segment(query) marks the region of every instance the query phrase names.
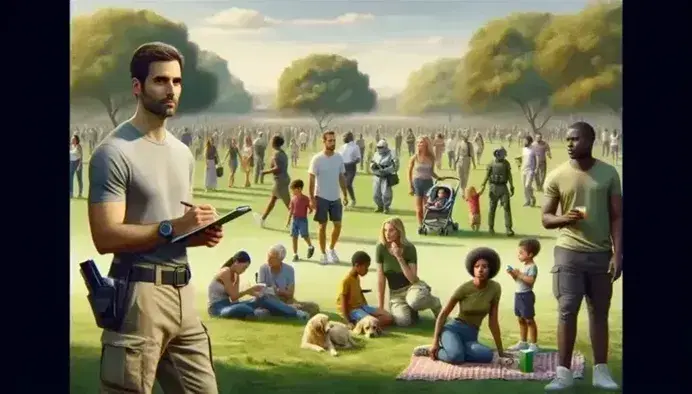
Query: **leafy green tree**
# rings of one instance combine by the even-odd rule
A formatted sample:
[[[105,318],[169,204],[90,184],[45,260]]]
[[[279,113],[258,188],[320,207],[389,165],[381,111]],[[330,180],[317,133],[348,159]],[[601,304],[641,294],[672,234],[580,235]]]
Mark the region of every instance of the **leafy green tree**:
[[[110,119],[114,125],[118,125],[117,116],[120,109],[133,103],[131,91],[132,85],[129,70],[130,59],[136,48],[147,42],[158,41],[165,42],[178,48],[185,58],[183,77],[184,92],[180,102],[179,112],[197,112],[205,109],[215,102],[217,91],[217,79],[212,73],[203,71],[198,68],[198,46],[189,41],[186,26],[168,20],[151,11],[145,10],[117,9],[110,8],[97,11],[93,14],[74,18],[71,27],[71,58],[70,89],[71,97],[77,99],[91,99],[100,102],[105,108]]]
[[[493,20],[474,34],[469,44],[469,50],[463,59],[463,72],[460,76],[457,89],[460,100],[465,108],[478,112],[488,111],[497,108],[505,108],[510,103],[519,107],[534,132],[540,130],[550,118],[550,100],[553,93],[552,86],[537,72],[534,62],[534,40],[552,18],[550,14],[540,13],[512,14],[505,19]]]
[[[216,76],[218,83],[218,96],[215,103],[209,109],[210,112],[214,112],[233,113],[237,114],[250,112],[253,108],[253,99],[250,93],[246,90],[242,81],[232,75],[229,71],[228,66],[228,62],[215,53],[210,51],[202,50],[199,56],[199,64],[201,69],[212,73]]]
[[[455,87],[460,72],[461,58],[443,58],[433,62],[426,64],[409,76],[406,86],[397,104],[402,113],[410,115],[418,115],[428,113],[445,113],[451,120],[452,114],[460,113],[461,105]]]
[[[284,70],[279,79],[276,100],[276,109],[285,111],[312,114],[321,130],[325,129],[333,117],[339,114],[362,113],[372,111],[376,105],[377,95],[370,87],[369,76],[359,71],[357,61],[333,54],[314,54],[294,61]]]
[[[562,16],[556,19],[537,37],[536,65],[540,73],[556,89],[552,99],[555,107],[562,108],[606,107],[618,116],[622,116],[622,3],[599,3],[585,9],[578,14]]]

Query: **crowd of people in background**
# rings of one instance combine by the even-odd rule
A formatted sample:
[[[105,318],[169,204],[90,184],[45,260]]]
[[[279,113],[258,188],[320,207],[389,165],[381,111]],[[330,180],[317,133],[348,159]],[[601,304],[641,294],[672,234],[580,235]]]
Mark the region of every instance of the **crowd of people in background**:
[[[548,161],[552,159],[551,141],[568,140],[568,146],[576,139],[564,125],[533,132],[517,128],[490,127],[486,129],[414,128],[361,127],[342,130],[288,127],[267,126],[229,128],[187,126],[170,130],[191,150],[193,157],[204,162],[204,187],[207,192],[217,190],[221,167],[227,168],[228,188],[236,188],[235,176],[239,167],[244,175],[242,187],[263,184],[268,175],[274,180],[271,194],[263,212],[255,214],[258,224],[262,227],[279,199],[289,210],[287,223],[292,240],[292,262],[300,261],[298,244],[301,238],[307,245],[305,255],[309,260],[319,248],[321,265],[340,262],[336,250],[345,209],[356,206],[354,182],[360,171],[372,176],[375,212],[389,214],[393,200],[393,187],[399,184],[401,161],[409,160],[403,175],[407,177],[419,226],[423,225],[424,212],[432,206],[441,207],[450,196],[445,188],[430,199],[429,192],[443,170],[452,170],[458,179],[461,196],[468,203],[471,229],[477,231],[481,224],[479,199],[488,183],[490,190],[489,230],[493,232],[495,210],[499,205],[504,209],[507,234],[513,235],[509,198],[515,191],[505,147],[520,144],[521,154],[514,158],[521,175],[524,206],[536,206],[535,191],[543,192],[558,202],[561,197],[556,187],[563,187],[558,178],[546,187]],[[493,250],[480,248],[467,256],[467,269],[473,280],[460,286],[446,305],[432,293],[431,289],[417,274],[418,261],[414,244],[406,238],[406,229],[399,218],[385,219],[375,251],[374,260],[383,267],[378,272],[377,306],[364,304],[355,278],[367,274],[371,256],[359,251],[352,259],[353,268],[343,282],[339,296],[339,307],[344,319],[352,324],[363,316],[371,315],[381,320],[383,325],[411,326],[418,320],[420,312],[430,310],[438,322],[433,337],[433,345],[417,347],[413,354],[432,357],[448,363],[493,362],[496,352],[478,342],[480,324],[485,316],[489,316],[489,327],[500,356],[504,355],[497,314],[501,288],[492,278],[500,271],[499,258]],[[305,320],[319,312],[319,305],[294,300],[295,274],[292,267],[283,263],[289,253],[283,245],[274,245],[270,249],[257,277],[247,286],[241,285],[240,277],[250,265],[251,257],[242,250],[231,257],[212,278],[208,288],[208,313],[215,317],[240,319],[272,315]],[[532,287],[537,273],[533,260],[540,250],[538,240],[524,239],[519,243],[520,268],[506,270],[518,284],[514,303],[520,331],[519,341],[507,350],[538,349]],[[78,198],[83,196],[83,161],[105,135],[98,127],[74,127],[70,146],[70,197],[74,196],[76,179]],[[594,143],[601,158],[616,165],[621,162],[622,132],[604,129],[599,133],[594,132]],[[572,377],[569,369],[570,339],[559,335],[560,363],[557,378],[545,388],[552,390],[572,386]],[[594,383],[607,388],[617,387],[610,376],[603,353],[602,339],[593,348],[598,352],[594,374]],[[572,333],[576,311],[564,299],[561,304],[561,325]],[[289,168],[297,166],[301,156],[312,154],[304,179],[290,179]],[[582,256],[567,246],[557,248],[565,271]],[[469,183],[471,169],[487,163],[487,174],[479,190]],[[594,310],[590,314],[593,335],[602,336],[605,316]],[[481,294],[471,307],[484,309],[483,317],[466,314],[465,300],[476,293]],[[318,245],[312,245],[308,229],[310,213],[317,223]],[[503,147],[495,150],[491,160],[483,156],[487,143],[500,142]],[[448,315],[457,304],[462,307],[458,318],[447,323]],[[607,292],[605,284],[591,292]],[[332,229],[328,240],[326,227],[330,221]],[[247,295],[251,300],[240,300]]]

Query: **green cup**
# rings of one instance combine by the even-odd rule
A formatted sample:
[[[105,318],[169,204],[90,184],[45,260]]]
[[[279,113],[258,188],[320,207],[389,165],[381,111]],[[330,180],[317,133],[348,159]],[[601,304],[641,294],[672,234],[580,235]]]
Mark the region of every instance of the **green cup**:
[[[521,350],[519,356],[519,370],[523,373],[530,373],[534,372],[534,361],[535,351],[527,349],[525,350]]]

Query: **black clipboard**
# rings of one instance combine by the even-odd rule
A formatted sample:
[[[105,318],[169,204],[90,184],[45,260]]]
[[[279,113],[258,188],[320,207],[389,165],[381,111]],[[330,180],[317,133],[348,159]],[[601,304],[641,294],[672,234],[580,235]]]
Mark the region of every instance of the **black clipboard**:
[[[177,236],[172,239],[171,243],[178,243],[186,241],[189,237],[197,234],[212,226],[222,226],[227,223],[251,211],[252,210],[250,206],[239,206],[233,210],[215,220],[215,221],[202,226],[195,229],[185,234]]]

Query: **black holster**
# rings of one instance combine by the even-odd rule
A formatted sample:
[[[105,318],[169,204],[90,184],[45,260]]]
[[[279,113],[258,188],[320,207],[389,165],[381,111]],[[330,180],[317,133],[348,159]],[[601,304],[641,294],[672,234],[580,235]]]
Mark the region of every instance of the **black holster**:
[[[123,276],[115,276],[108,278],[103,278],[92,260],[88,260],[80,264],[80,271],[85,281],[88,291],[87,298],[91,307],[97,326],[100,328],[113,331],[119,331],[122,325],[126,311],[125,308],[127,306],[129,299],[128,295],[129,285],[128,275]]]

